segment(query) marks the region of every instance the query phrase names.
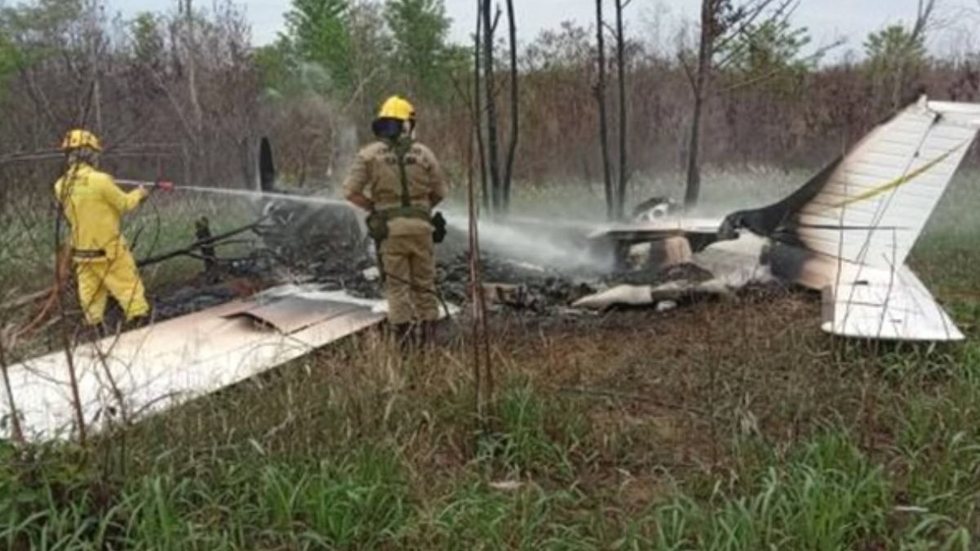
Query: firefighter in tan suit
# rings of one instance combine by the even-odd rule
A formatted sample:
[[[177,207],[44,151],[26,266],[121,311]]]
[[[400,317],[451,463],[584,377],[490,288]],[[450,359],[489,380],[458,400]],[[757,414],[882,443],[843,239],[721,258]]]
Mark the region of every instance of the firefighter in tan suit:
[[[439,317],[439,303],[435,288],[435,261],[432,216],[432,209],[448,194],[448,181],[436,157],[428,147],[414,140],[415,115],[413,106],[403,98],[393,96],[384,102],[371,128],[378,140],[361,149],[350,170],[344,185],[346,200],[369,212],[367,223],[369,231],[378,248],[389,311],[389,323],[400,342],[407,343],[414,328],[418,327],[423,342],[430,339],[434,323]]]

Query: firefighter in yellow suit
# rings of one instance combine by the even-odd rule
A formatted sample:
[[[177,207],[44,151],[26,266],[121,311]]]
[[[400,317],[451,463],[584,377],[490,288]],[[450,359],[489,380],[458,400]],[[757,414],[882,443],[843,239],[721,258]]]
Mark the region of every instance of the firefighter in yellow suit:
[[[55,184],[54,193],[70,226],[71,251],[77,282],[79,299],[87,325],[96,325],[102,323],[108,296],[112,296],[121,307],[128,322],[148,316],[150,309],[134,258],[119,227],[122,215],[136,208],[149,194],[143,187],[127,193],[118,188],[112,177],[96,169],[102,148],[99,139],[89,131],[77,129],[69,131],[61,145],[68,157],[68,170]]]
[[[389,323],[402,342],[406,341],[415,327],[419,327],[422,341],[430,339],[434,323],[439,317],[439,304],[435,289],[436,270],[432,218],[432,209],[448,195],[448,179],[431,149],[414,140],[415,114],[413,106],[405,99],[394,95],[385,101],[372,127],[377,140],[359,151],[344,184],[345,196],[352,203],[368,211],[368,228],[378,247],[389,310]]]

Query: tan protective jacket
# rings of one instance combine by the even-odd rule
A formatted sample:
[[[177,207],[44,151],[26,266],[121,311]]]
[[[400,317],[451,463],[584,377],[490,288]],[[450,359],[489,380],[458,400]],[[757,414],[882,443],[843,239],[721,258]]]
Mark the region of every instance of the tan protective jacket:
[[[364,147],[356,156],[344,185],[344,194],[361,193],[373,202],[375,210],[383,211],[402,208],[402,181],[396,153],[393,146],[383,141],[378,141]],[[406,176],[411,207],[430,214],[434,202],[440,201],[448,195],[449,185],[447,177],[432,151],[422,143],[414,142],[404,157]],[[432,225],[421,217],[393,216],[388,221],[389,236],[431,233]]]

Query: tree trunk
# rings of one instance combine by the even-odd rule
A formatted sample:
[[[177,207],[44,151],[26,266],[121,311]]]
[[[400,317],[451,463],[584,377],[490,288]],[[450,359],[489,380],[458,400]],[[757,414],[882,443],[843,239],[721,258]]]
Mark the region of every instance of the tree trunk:
[[[595,94],[599,109],[599,134],[603,171],[603,179],[608,219],[613,219],[615,215],[615,200],[610,171],[610,161],[608,147],[608,126],[605,97],[606,77],[606,63],[604,39],[604,24],[602,12],[602,0],[596,0],[597,41],[598,65],[598,80],[595,90]]]
[[[510,62],[511,94],[510,102],[511,118],[509,146],[506,162],[503,184],[503,193],[502,208],[505,213],[509,210],[511,192],[513,169],[516,153],[519,128],[519,95],[518,82],[516,28],[513,5],[513,0],[506,1],[509,26]]]
[[[203,141],[203,116],[198,96],[196,77],[196,66],[195,57],[197,53],[195,49],[193,12],[192,7],[192,0],[185,0],[186,33],[184,45],[188,78],[188,93],[193,117],[194,145],[192,158],[195,169],[191,172],[196,176],[201,176],[197,172],[196,168],[201,157],[199,144]],[[187,184],[194,183],[188,179]]]
[[[689,209],[695,207],[699,199],[701,182],[700,171],[700,134],[703,105],[709,80],[714,35],[712,27],[713,23],[712,0],[702,0],[700,41],[699,48],[697,73],[693,84],[694,100],[694,108],[691,126],[688,157],[687,178],[687,183],[685,195],[685,208]]]
[[[89,32],[93,34],[90,37],[90,60],[92,67],[92,105],[94,112],[94,129],[97,135],[102,136],[104,132],[102,112],[102,98],[100,76],[98,42],[98,25],[93,21]],[[94,14],[90,16],[94,18]]]
[[[476,31],[474,37],[474,84],[473,107],[473,122],[480,165],[481,191],[481,203],[484,211],[490,211],[490,194],[488,186],[486,154],[483,137],[481,90],[481,45],[482,33],[482,6],[483,0],[477,0],[478,7]]]
[[[691,208],[695,207],[699,199],[701,179],[700,174],[700,162],[699,155],[701,114],[703,101],[699,94],[696,91],[695,98],[694,109],[690,132],[686,186],[685,198],[684,200],[685,208]]]
[[[617,64],[619,96],[619,157],[618,190],[616,196],[616,218],[621,220],[624,215],[626,196],[626,188],[629,175],[627,163],[627,119],[625,59],[625,41],[622,16],[623,8],[623,0],[615,0],[616,16],[617,51]]]
[[[2,377],[4,388],[4,392],[10,413],[11,431],[13,441],[19,444],[25,443],[24,437],[20,423],[19,413],[16,407],[11,383],[9,378],[8,369],[5,353],[5,344],[1,335],[0,338],[0,373]]]
[[[494,84],[494,23],[491,13],[491,0],[484,0],[481,7],[483,16],[484,34],[483,46],[484,54],[484,73],[486,97],[488,157],[493,211],[496,213],[500,211],[502,195],[499,165],[497,118]]]
[[[196,79],[196,65],[195,60],[196,54],[195,47],[194,24],[192,6],[192,0],[186,0],[185,7],[186,26],[185,51],[187,58],[186,64],[188,71],[188,87],[189,97],[194,117],[195,131],[200,133],[202,125],[203,117],[199,101]]]

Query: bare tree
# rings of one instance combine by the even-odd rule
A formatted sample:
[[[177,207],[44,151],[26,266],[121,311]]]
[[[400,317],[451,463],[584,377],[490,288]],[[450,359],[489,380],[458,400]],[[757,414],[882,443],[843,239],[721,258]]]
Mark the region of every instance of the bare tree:
[[[519,133],[519,98],[517,58],[516,25],[513,4],[513,0],[506,0],[509,29],[510,65],[510,135],[503,184],[503,202],[502,207],[505,212],[509,210],[513,172]]]
[[[0,326],[0,373],[4,388],[4,396],[10,412],[11,433],[15,442],[20,443],[24,443],[24,437],[20,423],[19,413],[16,406],[11,384],[9,377],[7,361],[5,351],[6,347],[5,343],[6,337],[4,327]]]
[[[750,32],[759,22],[780,20],[798,4],[798,0],[701,0],[699,42],[696,69],[692,69],[682,54],[681,59],[693,93],[693,111],[690,129],[687,165],[687,185],[685,195],[685,208],[695,207],[699,197],[701,184],[700,165],[700,149],[703,109],[710,90],[712,71],[727,65],[739,52],[728,52],[724,58],[717,59],[718,54],[726,49],[736,38]]]
[[[493,210],[497,212],[501,209],[502,197],[499,155],[496,97],[494,71],[494,39],[496,26],[500,16],[499,6],[496,15],[492,17],[492,5],[491,0],[481,0],[479,7],[482,16],[484,33],[483,46],[483,73],[485,89],[487,136],[487,154],[491,191],[491,202]]]
[[[629,171],[627,163],[627,131],[628,127],[626,85],[625,54],[625,39],[622,14],[624,10],[633,0],[615,0],[616,20],[616,32],[617,50],[616,57],[618,81],[619,103],[619,151],[618,184],[616,196],[616,204],[615,215],[617,219],[623,219],[626,197],[626,188],[629,177]]]
[[[483,132],[481,98],[481,43],[483,32],[482,17],[482,0],[478,0],[478,9],[476,29],[474,35],[473,68],[473,85],[472,112],[473,124],[479,161],[481,188],[481,200],[484,210],[490,211],[490,195],[488,187],[486,154],[483,137]]]
[[[602,158],[603,181],[607,211],[607,218],[612,219],[616,217],[615,196],[612,182],[608,144],[608,121],[606,105],[606,67],[605,44],[604,38],[605,26],[602,9],[602,0],[596,0],[596,20],[598,76],[594,90],[595,98],[598,103],[599,111],[599,139]]]
[[[91,3],[87,10],[85,23],[86,27],[84,31],[89,55],[92,102],[94,114],[94,127],[99,134],[103,133],[104,126],[103,124],[100,61],[104,54],[105,39],[101,26],[99,15],[105,8],[99,1]]]
[[[198,91],[196,73],[196,47],[195,26],[192,0],[184,0],[185,33],[183,43],[188,76],[187,83],[190,102],[194,116],[195,130],[200,134],[203,124],[203,116],[200,102],[198,96]]]
[[[918,0],[916,18],[906,42],[903,46],[903,50],[896,61],[894,84],[892,91],[892,97],[891,106],[894,111],[900,108],[903,102],[903,92],[908,71],[910,70],[909,63],[910,53],[924,40],[925,34],[932,18],[936,2],[932,0]]]

